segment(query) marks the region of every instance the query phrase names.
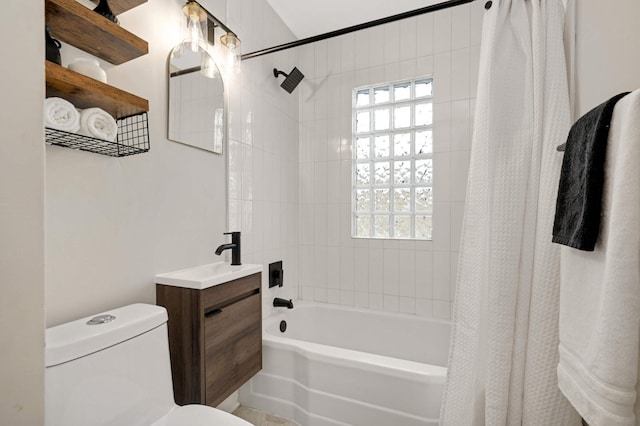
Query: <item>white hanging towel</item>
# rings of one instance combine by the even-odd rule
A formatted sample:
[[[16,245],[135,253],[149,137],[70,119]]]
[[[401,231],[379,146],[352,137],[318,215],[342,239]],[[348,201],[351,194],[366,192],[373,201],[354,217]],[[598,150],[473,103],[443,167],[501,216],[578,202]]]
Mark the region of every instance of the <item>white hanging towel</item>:
[[[602,206],[601,232],[593,252],[580,251],[564,246],[561,252],[561,280],[559,364],[557,369],[559,386],[562,392],[590,426],[625,426],[639,424],[633,408],[637,403],[637,392],[640,333],[640,89],[619,100],[614,110],[607,145]]]

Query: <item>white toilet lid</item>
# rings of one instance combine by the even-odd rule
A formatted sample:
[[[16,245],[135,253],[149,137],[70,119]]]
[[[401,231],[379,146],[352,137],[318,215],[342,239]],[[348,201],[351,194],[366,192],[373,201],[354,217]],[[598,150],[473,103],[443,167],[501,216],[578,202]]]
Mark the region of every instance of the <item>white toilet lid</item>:
[[[248,422],[224,411],[207,406],[201,405],[187,405],[183,406],[178,406],[162,419],[151,426],[251,426],[251,423]]]

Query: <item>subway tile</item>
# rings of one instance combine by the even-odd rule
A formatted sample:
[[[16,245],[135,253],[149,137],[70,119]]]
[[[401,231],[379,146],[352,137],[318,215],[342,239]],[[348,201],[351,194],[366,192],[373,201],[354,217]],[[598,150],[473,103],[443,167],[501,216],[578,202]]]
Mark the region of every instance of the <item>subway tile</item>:
[[[338,248],[334,247],[329,247],[327,251],[327,263],[325,266],[327,273],[327,278],[328,288],[333,289],[340,289],[341,287],[340,271],[341,263],[340,252]]]
[[[317,204],[313,205],[314,215],[314,244],[325,247],[327,246],[327,230],[328,222],[327,224],[328,209],[327,205],[323,204]]]
[[[383,279],[384,287],[383,287],[385,295],[399,295],[399,251],[395,249],[384,249],[384,258],[383,262],[384,264]]]
[[[384,67],[384,78],[385,82],[395,81],[400,79],[400,62],[397,61],[395,62],[386,63]]]
[[[254,165],[253,162],[253,148],[250,146],[242,144],[242,200],[252,200],[253,198]]]
[[[328,130],[327,128],[328,124],[327,120],[317,120],[314,124],[312,136],[313,136],[312,142],[314,149],[314,161],[319,162],[327,161],[328,150],[327,147],[327,136]]]
[[[416,74],[418,77],[427,76],[432,76],[434,71],[433,55],[429,55],[427,56],[421,56],[416,59]]]
[[[317,79],[321,79],[326,77],[328,70],[327,64],[328,60],[328,52],[327,41],[323,40],[312,44],[315,48],[315,54],[314,58],[315,66],[315,73],[314,77]]]
[[[356,292],[367,292],[369,289],[369,249],[366,247],[354,247],[354,288]]]
[[[433,147],[434,153],[443,152],[447,152],[451,150],[451,138],[452,132],[451,128],[452,124],[451,113],[451,103],[447,102],[443,103],[436,103],[433,109],[434,119],[433,132]]]
[[[435,300],[433,302],[433,317],[435,318],[449,320],[451,319],[451,306],[450,302]]]
[[[470,38],[469,40],[470,32],[470,6],[466,4],[455,7],[451,9],[452,19],[452,49],[457,49],[467,47],[469,46]]]
[[[434,52],[437,53],[450,51],[452,44],[451,36],[452,28],[452,18],[451,9],[445,9],[433,13],[434,21]]]
[[[340,214],[339,204],[329,204],[327,207],[327,245],[331,247],[337,248],[340,244],[341,240],[340,233],[341,229]]]
[[[416,299],[416,315],[423,317],[432,318],[433,316],[433,301],[430,299]]]
[[[391,295],[385,294],[383,297],[383,307],[384,311],[389,312],[399,312],[399,296],[395,295]]]
[[[457,283],[457,276],[459,257],[459,251],[455,251],[451,253],[451,269],[450,292],[450,299],[452,302],[454,301]]]
[[[384,53],[385,37],[385,33],[384,26],[377,26],[368,30],[367,32],[369,35],[369,62],[371,67],[379,66],[384,64],[385,57]]]
[[[342,188],[341,183],[343,181],[341,178],[341,161],[329,161],[327,164],[327,180],[328,204],[337,203],[341,202],[340,196]]]
[[[452,51],[451,62],[452,91],[451,95],[453,100],[466,99],[470,98],[470,52],[468,47]]]
[[[443,151],[445,152],[435,152],[433,155],[433,192],[434,202],[446,202],[451,200],[451,152]]]
[[[382,294],[384,290],[383,280],[384,266],[384,259],[383,250],[380,248],[369,248],[369,292],[372,293]]]
[[[368,292],[360,292],[356,291],[354,294],[354,306],[360,308],[369,308],[369,296]]]
[[[399,311],[403,313],[411,314],[415,314],[416,312],[416,299],[412,297],[404,297],[400,296],[399,299]]]
[[[479,46],[481,42],[482,35],[482,31],[483,19],[485,11],[483,2],[472,2],[469,4],[470,8],[470,17],[469,30],[470,46]]]
[[[459,202],[451,202],[451,250],[459,251],[460,247],[460,242],[462,230],[463,217],[464,213],[464,204],[466,204],[463,201]]]
[[[365,69],[370,66],[370,60],[369,56],[370,42],[369,31],[357,31],[355,34],[354,61],[354,65],[356,70]]]
[[[434,50],[434,15],[430,13],[417,16],[416,19],[417,39],[416,48],[416,56],[419,57],[433,54]]]
[[[450,302],[450,280],[451,256],[449,251],[438,251],[433,252],[434,268],[433,274],[434,276],[434,300],[446,301]]]
[[[401,61],[399,65],[400,71],[399,69],[399,74],[398,79],[414,79],[418,75],[416,70],[417,68],[416,59],[407,59]]]
[[[384,303],[383,302],[383,295],[378,293],[370,293],[369,296],[369,309],[378,310],[383,310]]]
[[[315,114],[315,120],[323,120],[327,119],[329,106],[328,101],[328,76],[323,77],[325,78],[315,80],[314,104]]]
[[[309,245],[300,245],[300,254],[299,258],[300,264],[299,272],[300,270],[300,284],[303,286],[315,286],[314,273],[314,265],[313,246]]]
[[[353,291],[354,289],[354,253],[352,247],[343,247],[339,249],[340,263],[340,287],[342,290]]]
[[[471,146],[470,139],[470,104],[468,100],[460,100],[451,103],[451,150],[454,151],[469,150]]]
[[[328,288],[328,273],[327,269],[328,259],[328,250],[326,246],[322,246],[316,245],[314,249],[314,276],[315,286],[318,287]]]
[[[333,289],[329,288],[328,291],[328,303],[335,304],[340,304],[341,302],[341,291],[338,289]]]
[[[328,117],[333,118],[340,117],[340,107],[342,93],[341,92],[341,78],[340,74],[335,74],[329,76],[327,84],[327,90],[328,96],[327,100],[328,106]]]
[[[315,48],[314,44],[309,44],[300,47],[299,54],[300,69],[307,79],[315,79]]]
[[[353,291],[349,291],[341,290],[340,295],[341,297],[340,304],[346,306],[354,306],[355,304],[355,296]]]
[[[352,33],[339,37],[340,41],[341,59],[341,72],[351,71],[355,70],[355,35]]]
[[[415,281],[416,285],[415,292],[415,297],[420,298],[429,299],[433,299],[433,252],[429,252],[417,251],[415,255],[416,256],[415,269]]]
[[[470,49],[469,59],[470,77],[470,85],[469,92],[471,97],[476,97],[477,92],[478,88],[478,80],[480,61],[480,46],[471,46]]]
[[[400,27],[400,37],[399,41],[400,53],[400,61],[416,58],[417,44],[417,19],[414,17],[402,20]]]
[[[457,151],[451,153],[451,200],[455,201],[464,202],[466,195],[467,181],[470,159],[470,151]]]
[[[327,40],[327,75],[338,75],[341,71],[341,37],[335,37]]]
[[[323,303],[327,303],[328,301],[328,289],[326,288],[315,287],[314,290],[314,301]]]
[[[312,287],[302,286],[301,289],[301,296],[302,300],[313,301],[314,299],[314,288]]]
[[[434,250],[449,250],[451,241],[451,206],[450,202],[434,202],[433,225],[433,229],[432,233],[433,237],[433,246]]]
[[[400,58],[400,23],[397,21],[383,25],[384,33],[383,47],[384,57],[383,64],[398,63]]]
[[[452,56],[450,52],[442,52],[434,55],[434,98],[435,102],[447,102],[451,100],[452,96],[452,71],[451,62]]]
[[[399,295],[406,297],[415,297],[416,289],[416,281],[415,270],[416,254],[415,250],[399,250],[399,273],[398,277],[399,289]]]
[[[327,143],[328,147],[327,154],[327,160],[331,162],[340,160],[342,155],[342,150],[340,124],[340,117],[329,118],[327,129]]]

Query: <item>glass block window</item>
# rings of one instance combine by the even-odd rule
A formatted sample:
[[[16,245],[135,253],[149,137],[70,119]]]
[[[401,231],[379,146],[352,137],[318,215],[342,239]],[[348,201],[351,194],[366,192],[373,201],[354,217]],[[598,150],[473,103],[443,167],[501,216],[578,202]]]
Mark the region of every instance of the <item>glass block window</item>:
[[[431,240],[432,234],[433,194],[433,79],[429,77],[414,80],[380,84],[353,89],[353,165],[352,232],[353,237]]]

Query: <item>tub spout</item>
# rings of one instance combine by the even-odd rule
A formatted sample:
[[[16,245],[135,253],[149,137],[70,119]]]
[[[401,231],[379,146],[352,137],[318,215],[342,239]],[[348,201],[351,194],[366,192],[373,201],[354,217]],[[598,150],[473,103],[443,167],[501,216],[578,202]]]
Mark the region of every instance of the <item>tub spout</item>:
[[[273,301],[273,306],[276,307],[285,307],[288,309],[293,309],[293,303],[291,299],[288,300],[276,297]]]

